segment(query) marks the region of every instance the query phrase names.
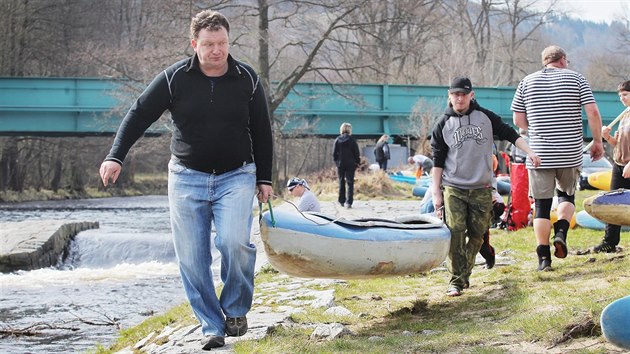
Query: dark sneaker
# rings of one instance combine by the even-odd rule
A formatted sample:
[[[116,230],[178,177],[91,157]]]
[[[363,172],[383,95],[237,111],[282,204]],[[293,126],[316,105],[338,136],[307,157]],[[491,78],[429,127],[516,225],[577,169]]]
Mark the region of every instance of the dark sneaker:
[[[496,262],[496,258],[495,251],[494,247],[490,246],[485,247],[485,243],[480,250],[480,252],[479,252],[486,262],[486,268],[489,269],[493,268]]]
[[[548,245],[538,245],[536,251],[538,256],[539,264],[538,268],[536,269],[539,271],[548,271],[552,270],[551,265],[551,261],[550,246]]]
[[[566,242],[568,230],[570,225],[568,221],[562,219],[553,224],[554,228],[555,236],[554,234],[553,244],[555,249],[554,256],[558,258],[566,258],[568,251]]]
[[[593,249],[594,253],[612,253],[616,252],[616,246],[610,245],[604,241],[599,245],[595,246]]]
[[[494,266],[496,262],[495,250],[491,245],[491,254],[486,259],[486,268],[488,269],[492,269]]]
[[[568,251],[564,235],[565,234],[559,233],[554,238],[553,242],[555,250],[554,252],[554,256],[558,258],[566,258]]]
[[[205,350],[210,350],[214,348],[217,348],[222,347],[225,345],[224,338],[223,336],[212,335],[208,337],[208,341],[203,345],[202,349]]]
[[[551,264],[551,260],[548,258],[543,258],[539,260],[539,266],[537,270],[540,271],[551,271],[552,269]]]
[[[225,331],[226,336],[242,336],[247,332],[248,328],[247,318],[244,316],[242,317],[235,317],[237,318],[228,317],[226,318]]]

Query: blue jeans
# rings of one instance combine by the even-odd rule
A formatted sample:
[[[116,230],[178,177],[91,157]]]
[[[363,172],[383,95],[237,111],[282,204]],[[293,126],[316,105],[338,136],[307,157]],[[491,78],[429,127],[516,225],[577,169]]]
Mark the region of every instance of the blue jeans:
[[[184,289],[193,311],[200,323],[204,335],[224,335],[225,317],[244,317],[251,307],[253,296],[256,247],[249,242],[253,216],[252,211],[252,203],[256,188],[256,166],[252,163],[220,175],[210,174],[189,169],[173,158],[169,163],[168,191],[171,223],[174,245]],[[224,286],[218,299],[214,286],[211,266],[212,262],[211,247],[211,228],[214,221],[216,232],[215,244],[221,255],[221,276]]]

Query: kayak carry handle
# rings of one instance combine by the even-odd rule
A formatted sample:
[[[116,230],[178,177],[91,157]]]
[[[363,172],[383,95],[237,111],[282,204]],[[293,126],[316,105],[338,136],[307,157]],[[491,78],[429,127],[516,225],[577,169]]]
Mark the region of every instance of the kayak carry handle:
[[[274,227],[276,226],[275,217],[274,219],[272,204],[270,200],[268,200],[267,203],[269,208],[269,212],[270,214],[272,227]],[[262,220],[263,208],[263,203],[261,202],[259,202],[259,224]]]

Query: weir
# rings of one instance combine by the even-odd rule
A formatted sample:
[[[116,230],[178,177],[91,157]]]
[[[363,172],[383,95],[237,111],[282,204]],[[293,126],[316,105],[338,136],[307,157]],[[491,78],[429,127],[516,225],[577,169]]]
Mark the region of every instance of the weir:
[[[62,259],[68,250],[69,243],[75,235],[82,231],[99,227],[99,222],[68,222],[60,220],[39,220],[31,221],[0,223],[0,272],[6,273],[21,270],[33,270],[57,265]]]

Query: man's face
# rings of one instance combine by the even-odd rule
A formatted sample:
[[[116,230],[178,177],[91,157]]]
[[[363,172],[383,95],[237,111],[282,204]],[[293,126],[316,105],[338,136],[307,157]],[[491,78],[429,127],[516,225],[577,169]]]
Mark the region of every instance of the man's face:
[[[203,28],[199,33],[198,37],[191,42],[193,48],[197,54],[201,66],[210,69],[219,69],[224,67],[227,61],[229,50],[229,38],[227,30],[222,27],[219,30],[213,31]]]
[[[301,197],[304,191],[304,187],[300,185],[293,186],[295,187],[289,189],[289,193],[294,197]]]
[[[474,96],[474,93],[471,91],[470,93],[456,92],[449,92],[449,97],[454,110],[459,113],[464,113],[470,108],[470,103]]]
[[[620,100],[626,107],[630,106],[630,92],[622,90],[623,91],[619,91],[618,95],[619,95]]]

